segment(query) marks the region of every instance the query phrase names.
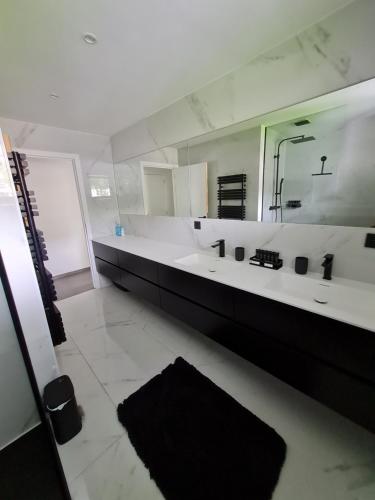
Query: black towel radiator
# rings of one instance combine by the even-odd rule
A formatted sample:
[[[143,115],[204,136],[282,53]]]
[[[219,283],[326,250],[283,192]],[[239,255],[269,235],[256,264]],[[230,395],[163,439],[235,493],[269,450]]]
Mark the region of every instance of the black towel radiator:
[[[234,174],[236,175],[220,176],[217,178],[218,188],[217,197],[218,195],[218,219],[235,219],[244,220],[246,217],[246,208],[245,204],[246,196],[246,174]],[[223,204],[223,201],[229,201],[233,200],[240,201],[240,204],[236,205],[227,205]],[[240,184],[241,187],[226,189],[222,187],[229,184]]]
[[[29,173],[26,155],[16,152],[10,152],[8,156],[13,179],[18,199],[26,234],[28,241],[36,275],[52,339],[54,345],[60,344],[66,340],[65,332],[60,312],[54,303],[57,297],[52,275],[45,267],[44,263],[48,258],[45,241],[42,231],[36,228],[34,217],[39,215],[35,201],[34,192],[28,190],[25,178]]]

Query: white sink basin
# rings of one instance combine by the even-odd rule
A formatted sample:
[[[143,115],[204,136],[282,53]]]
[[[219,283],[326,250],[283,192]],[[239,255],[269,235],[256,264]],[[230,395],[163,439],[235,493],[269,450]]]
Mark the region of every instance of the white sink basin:
[[[239,267],[239,263],[230,260],[224,257],[214,257],[209,255],[203,254],[195,253],[175,260],[174,262],[181,265],[189,268],[198,272],[222,274],[234,271]]]
[[[346,286],[329,281],[321,280],[282,273],[280,273],[267,284],[266,289],[277,292],[312,303],[319,303],[339,310],[358,314],[358,312],[368,315],[374,315],[375,301],[375,293],[353,287]]]

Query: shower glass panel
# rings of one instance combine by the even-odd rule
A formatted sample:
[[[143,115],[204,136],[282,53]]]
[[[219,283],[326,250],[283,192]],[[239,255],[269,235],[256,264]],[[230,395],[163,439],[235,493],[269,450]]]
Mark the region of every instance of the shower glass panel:
[[[4,448],[23,434],[28,431],[40,422],[40,418],[26,368],[19,344],[2,283],[0,279],[0,399],[1,403],[0,420],[0,450]]]

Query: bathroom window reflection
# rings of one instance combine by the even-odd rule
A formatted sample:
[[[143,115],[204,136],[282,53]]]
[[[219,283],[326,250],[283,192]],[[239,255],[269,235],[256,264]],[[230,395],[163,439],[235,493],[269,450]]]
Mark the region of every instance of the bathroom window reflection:
[[[111,197],[111,191],[109,179],[107,176],[95,175],[90,175],[89,177],[91,197],[94,198],[106,198]]]

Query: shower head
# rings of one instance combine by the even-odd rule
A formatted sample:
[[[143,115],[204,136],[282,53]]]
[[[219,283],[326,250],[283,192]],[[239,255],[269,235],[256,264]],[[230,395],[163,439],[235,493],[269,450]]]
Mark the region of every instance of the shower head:
[[[297,126],[302,126],[312,123],[307,119],[303,119],[301,120],[300,120],[296,122],[294,122],[294,125]]]
[[[294,144],[298,144],[308,142],[316,140],[314,136],[304,136],[301,138],[296,139],[289,141],[292,142]]]

